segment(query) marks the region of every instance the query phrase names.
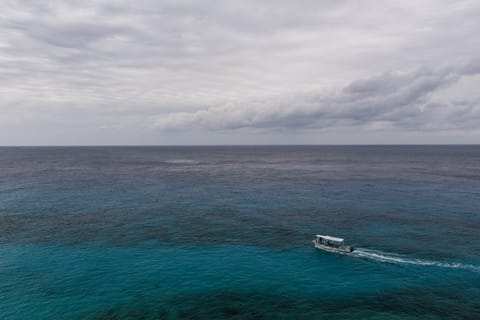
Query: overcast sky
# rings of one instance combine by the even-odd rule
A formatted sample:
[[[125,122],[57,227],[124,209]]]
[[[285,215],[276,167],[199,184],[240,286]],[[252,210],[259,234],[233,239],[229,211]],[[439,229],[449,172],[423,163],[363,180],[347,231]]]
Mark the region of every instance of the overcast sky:
[[[275,144],[480,143],[480,1],[417,0],[413,1],[320,1],[245,1],[178,1],[18,1],[0,0],[0,145],[181,144]]]

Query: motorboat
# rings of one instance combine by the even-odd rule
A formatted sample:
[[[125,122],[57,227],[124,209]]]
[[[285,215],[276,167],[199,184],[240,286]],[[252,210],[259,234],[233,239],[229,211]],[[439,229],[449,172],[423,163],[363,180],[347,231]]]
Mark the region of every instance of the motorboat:
[[[352,246],[348,246],[344,244],[344,239],[342,238],[334,237],[326,235],[316,235],[316,239],[312,241],[314,244],[315,248],[321,249],[326,251],[335,252],[339,252],[350,253],[354,251],[354,247]]]

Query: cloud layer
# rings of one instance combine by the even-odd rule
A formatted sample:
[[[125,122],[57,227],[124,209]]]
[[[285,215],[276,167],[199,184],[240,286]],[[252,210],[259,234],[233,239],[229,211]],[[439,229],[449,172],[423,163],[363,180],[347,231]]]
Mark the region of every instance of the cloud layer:
[[[453,102],[436,101],[434,93],[456,83],[466,76],[473,76],[480,73],[476,64],[471,63],[461,68],[451,68],[439,70],[420,69],[409,73],[387,73],[377,76],[352,82],[338,92],[311,92],[256,101],[246,101],[235,103],[229,103],[193,112],[172,113],[159,119],[156,124],[159,128],[170,130],[186,130],[196,126],[205,129],[214,130],[237,129],[241,128],[314,129],[339,126],[360,126],[369,125],[373,128],[380,129],[391,127],[418,130],[427,130],[477,127],[480,116],[480,107],[475,105],[475,101],[464,101],[462,106],[455,106]],[[463,113],[461,119],[455,119],[459,112]]]
[[[300,136],[327,129],[342,132],[342,128],[354,128],[356,136],[364,134],[368,144],[368,131],[398,132],[419,132],[462,131],[465,137],[480,131],[479,110],[480,95],[475,85],[480,79],[480,37],[480,4],[476,1],[422,0],[392,4],[375,1],[243,1],[160,1],[143,0],[133,3],[126,1],[7,1],[2,4],[0,15],[0,144],[191,143],[193,133],[203,144],[211,140],[213,131],[221,143],[238,142],[251,143],[252,134],[268,136],[267,142],[278,143],[290,132],[307,144],[312,141]],[[342,141],[348,141],[349,133],[345,132]]]

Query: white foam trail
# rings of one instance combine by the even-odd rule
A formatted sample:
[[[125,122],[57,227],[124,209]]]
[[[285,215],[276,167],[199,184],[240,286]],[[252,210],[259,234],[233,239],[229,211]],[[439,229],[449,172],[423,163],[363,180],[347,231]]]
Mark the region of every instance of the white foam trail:
[[[386,253],[379,251],[360,248],[356,248],[354,252],[349,255],[358,257],[382,262],[400,264],[406,264],[426,266],[433,266],[446,268],[459,269],[469,270],[471,271],[480,272],[480,266],[459,263],[457,262],[450,262],[452,263],[418,259],[408,258],[404,256],[390,253]]]

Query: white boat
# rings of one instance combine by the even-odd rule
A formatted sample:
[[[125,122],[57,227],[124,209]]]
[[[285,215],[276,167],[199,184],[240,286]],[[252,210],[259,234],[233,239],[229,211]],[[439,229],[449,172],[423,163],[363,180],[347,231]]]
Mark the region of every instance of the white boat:
[[[352,246],[346,246],[344,243],[344,239],[342,238],[334,237],[326,235],[317,235],[315,240],[311,241],[314,243],[315,248],[321,249],[326,251],[335,252],[341,252],[350,253],[354,251],[354,247]]]

